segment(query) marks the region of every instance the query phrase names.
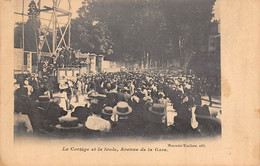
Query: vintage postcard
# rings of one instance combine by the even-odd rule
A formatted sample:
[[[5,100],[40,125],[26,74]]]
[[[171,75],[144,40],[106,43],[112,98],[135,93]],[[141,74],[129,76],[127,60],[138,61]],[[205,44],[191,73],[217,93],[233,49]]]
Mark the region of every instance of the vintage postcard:
[[[260,87],[259,67],[260,41],[260,3],[256,0],[237,0],[99,0],[1,0],[0,5],[1,87],[1,96],[0,165],[6,166],[23,165],[55,166],[114,165],[260,165]]]

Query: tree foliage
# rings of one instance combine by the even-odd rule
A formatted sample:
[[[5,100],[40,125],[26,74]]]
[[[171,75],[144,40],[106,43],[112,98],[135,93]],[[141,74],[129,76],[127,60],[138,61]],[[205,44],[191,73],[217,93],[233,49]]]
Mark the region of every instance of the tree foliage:
[[[117,59],[128,60],[133,62],[140,61],[146,53],[150,54],[151,58],[157,59],[180,58],[180,43],[183,50],[187,49],[194,51],[198,51],[202,45],[206,45],[208,37],[208,28],[213,15],[212,10],[215,0],[174,0],[176,1],[168,0],[142,0],[138,1],[130,0],[84,0],[82,6],[78,11],[78,18],[74,19],[72,25],[73,43],[75,47],[85,51],[93,51],[107,55],[109,50],[111,51],[109,57],[112,59]],[[100,51],[100,46],[106,48]]]
[[[28,16],[29,16],[27,21],[24,25],[24,50],[27,51],[32,51],[36,52],[39,38],[39,33],[40,21],[38,17],[39,15],[39,11],[34,1],[31,1],[28,6]],[[22,41],[23,43],[22,34],[22,29],[23,23],[21,22],[17,22],[15,26],[14,33],[14,47],[17,48],[22,48]]]

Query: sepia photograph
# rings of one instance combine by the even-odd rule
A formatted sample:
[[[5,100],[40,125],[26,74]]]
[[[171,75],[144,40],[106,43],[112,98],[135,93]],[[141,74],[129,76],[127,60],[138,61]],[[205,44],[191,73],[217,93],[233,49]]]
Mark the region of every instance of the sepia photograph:
[[[14,136],[15,140],[26,137],[38,137],[46,139],[94,139],[98,138],[109,139],[125,137],[132,139],[147,139],[220,138],[222,125],[221,93],[220,40],[221,36],[220,27],[219,6],[216,0],[83,0],[78,1],[64,0],[16,0],[14,10],[14,92]]]
[[[260,14],[260,0],[89,0],[0,0],[0,155],[0,166],[82,166],[87,165],[104,166],[147,166],[182,166],[205,165],[211,166],[222,165],[230,166],[259,165],[260,161],[260,101],[260,79],[259,75],[260,49]]]

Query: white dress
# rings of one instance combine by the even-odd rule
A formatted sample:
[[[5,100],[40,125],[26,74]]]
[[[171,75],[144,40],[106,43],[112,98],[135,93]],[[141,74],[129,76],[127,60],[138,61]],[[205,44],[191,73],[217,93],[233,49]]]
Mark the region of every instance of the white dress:
[[[59,105],[61,106],[59,107],[61,107],[65,110],[67,110],[66,105],[67,93],[65,91],[60,94],[61,101]]]

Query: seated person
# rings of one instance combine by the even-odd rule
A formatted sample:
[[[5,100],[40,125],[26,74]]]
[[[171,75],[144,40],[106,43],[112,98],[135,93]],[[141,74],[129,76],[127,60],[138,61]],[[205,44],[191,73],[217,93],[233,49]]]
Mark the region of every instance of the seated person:
[[[99,104],[93,103],[92,102],[90,109],[92,113],[92,115],[88,117],[86,122],[85,125],[88,129],[96,131],[105,132],[109,132],[111,130],[111,126],[110,122],[102,118],[101,117],[101,113],[102,109],[97,105]]]

